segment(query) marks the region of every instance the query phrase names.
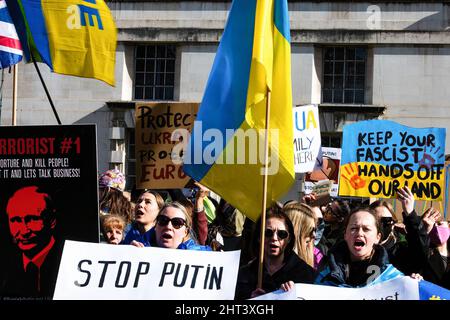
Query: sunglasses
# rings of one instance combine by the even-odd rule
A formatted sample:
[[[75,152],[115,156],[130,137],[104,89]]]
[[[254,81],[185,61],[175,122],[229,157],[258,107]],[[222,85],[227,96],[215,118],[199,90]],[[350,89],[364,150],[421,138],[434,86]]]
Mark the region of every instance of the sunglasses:
[[[394,224],[393,218],[389,217],[382,217],[380,218],[381,224],[386,225],[390,225]]]
[[[186,220],[183,220],[185,219],[179,217],[169,218],[167,216],[163,215],[159,215],[156,219],[156,222],[158,225],[163,227],[166,226],[171,222],[172,226],[176,229],[180,229],[182,227],[186,225]]]
[[[278,238],[282,240],[286,239],[289,235],[288,231],[284,230],[277,230],[276,233]],[[265,237],[268,238],[272,238],[274,234],[274,231],[271,229],[266,229],[265,232]]]

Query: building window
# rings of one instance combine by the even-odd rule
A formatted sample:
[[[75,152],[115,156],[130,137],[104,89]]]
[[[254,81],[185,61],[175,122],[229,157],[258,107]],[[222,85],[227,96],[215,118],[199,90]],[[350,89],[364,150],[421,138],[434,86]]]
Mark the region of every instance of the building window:
[[[135,138],[135,128],[131,128],[127,130],[127,135],[126,156],[126,185],[128,190],[134,190],[136,185],[136,171]]]
[[[172,45],[137,45],[135,52],[135,74],[134,99],[139,100],[173,100],[174,94],[175,63],[176,53],[176,48]]]
[[[365,82],[366,72],[367,52],[367,48],[349,47],[326,47],[324,50],[323,82],[322,99],[322,103],[365,104]]]
[[[342,133],[338,132],[321,132],[321,143],[322,147],[326,147],[341,148],[342,142]]]

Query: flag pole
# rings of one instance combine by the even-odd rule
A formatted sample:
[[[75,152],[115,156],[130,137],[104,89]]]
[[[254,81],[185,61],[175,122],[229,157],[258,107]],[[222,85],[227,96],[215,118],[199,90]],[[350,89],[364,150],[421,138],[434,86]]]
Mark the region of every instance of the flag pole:
[[[13,87],[12,106],[12,125],[14,126],[16,125],[16,121],[17,99],[17,95],[18,75],[18,65],[17,63],[13,65]]]
[[[259,264],[258,273],[258,277],[257,288],[262,288],[264,257],[265,228],[266,218],[267,189],[268,183],[268,163],[269,141],[269,132],[270,124],[269,126],[270,116],[270,102],[271,94],[270,90],[267,91],[266,108],[265,134],[264,157],[264,164],[263,187],[263,194],[262,207],[261,220],[260,241]]]
[[[39,69],[32,53],[30,49],[30,52],[31,58],[35,67],[41,82],[43,86],[48,99],[51,106],[56,119],[59,125],[61,125],[62,124],[59,117],[57,112],[50,95],[48,91],[47,87],[43,79]]]

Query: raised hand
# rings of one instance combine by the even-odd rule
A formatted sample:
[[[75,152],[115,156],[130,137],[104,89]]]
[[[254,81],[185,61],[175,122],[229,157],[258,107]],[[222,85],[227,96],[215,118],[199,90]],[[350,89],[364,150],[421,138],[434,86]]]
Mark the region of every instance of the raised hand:
[[[198,182],[196,182],[194,183],[198,190],[195,196],[194,210],[197,212],[204,210],[203,201],[208,195],[209,195],[210,191],[209,189]]]
[[[303,203],[305,203],[309,205],[310,204],[317,199],[317,197],[315,193],[313,191],[312,193],[305,195],[302,200],[303,200]]]
[[[424,213],[422,217],[422,220],[428,234],[431,231],[436,221],[438,221],[438,220],[440,216],[440,212],[436,209],[432,207],[429,207]]]
[[[397,190],[397,199],[401,202],[403,210],[404,213],[408,215],[411,214],[414,209],[414,197],[410,189],[406,186]]]

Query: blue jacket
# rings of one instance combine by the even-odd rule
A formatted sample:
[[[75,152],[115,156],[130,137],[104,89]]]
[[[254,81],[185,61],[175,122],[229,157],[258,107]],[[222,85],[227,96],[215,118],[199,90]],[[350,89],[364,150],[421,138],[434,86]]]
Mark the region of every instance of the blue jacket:
[[[152,228],[143,234],[141,234],[137,227],[138,226],[134,223],[133,223],[130,229],[127,233],[124,240],[120,243],[123,244],[131,244],[132,241],[135,240],[142,243],[147,247],[150,246],[150,242],[153,231],[151,231],[155,228]]]
[[[142,235],[137,228],[133,226],[131,230],[127,234],[126,238],[120,244],[131,244],[132,241],[135,240],[144,244],[145,247],[156,247],[156,235],[154,227],[149,230]],[[176,249],[190,250],[203,251],[212,251],[211,247],[197,244],[193,239],[189,239],[181,244]]]
[[[387,251],[381,246],[377,245],[373,246],[375,251],[370,261],[355,262],[351,262],[349,250],[345,241],[342,241],[334,246],[330,251],[319,268],[320,272],[315,281],[315,284],[345,287],[359,287],[370,286],[400,277],[405,275],[389,263]]]

